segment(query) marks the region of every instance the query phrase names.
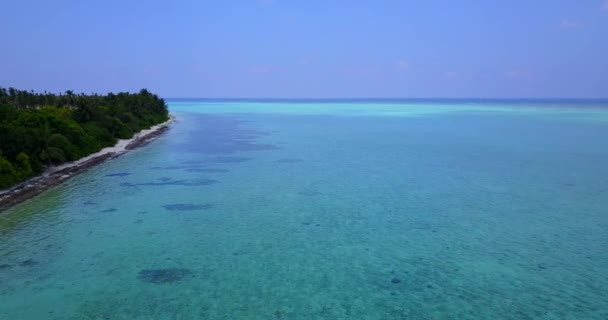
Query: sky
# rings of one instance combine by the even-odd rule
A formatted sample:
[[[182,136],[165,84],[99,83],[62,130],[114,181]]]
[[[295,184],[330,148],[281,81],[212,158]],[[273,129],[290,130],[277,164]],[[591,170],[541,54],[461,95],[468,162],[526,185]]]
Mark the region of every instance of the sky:
[[[595,98],[608,97],[608,0],[430,0],[420,1],[310,0],[136,1],[128,0],[48,1],[21,0],[3,2],[0,11],[0,29],[3,35],[0,50],[0,86],[60,92],[70,89],[79,92],[137,91],[146,88],[164,97],[251,98]]]

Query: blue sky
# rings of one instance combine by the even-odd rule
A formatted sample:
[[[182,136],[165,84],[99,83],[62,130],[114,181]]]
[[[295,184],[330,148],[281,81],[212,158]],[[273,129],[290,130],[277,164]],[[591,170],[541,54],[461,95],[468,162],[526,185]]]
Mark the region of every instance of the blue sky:
[[[269,97],[273,98],[384,97],[574,97],[608,97],[608,0],[531,0],[315,1],[260,0],[206,1],[133,1],[129,0],[53,1],[20,0],[3,2],[0,12],[0,29],[3,33],[1,52],[0,85],[35,90],[91,92],[132,91],[145,87],[166,97]]]

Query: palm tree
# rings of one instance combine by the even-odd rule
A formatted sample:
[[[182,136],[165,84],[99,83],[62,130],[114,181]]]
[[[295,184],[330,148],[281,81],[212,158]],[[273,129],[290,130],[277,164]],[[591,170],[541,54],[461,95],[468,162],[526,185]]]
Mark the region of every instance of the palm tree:
[[[71,107],[74,103],[74,92],[71,90],[67,90],[65,93],[65,94],[67,97],[67,105]]]
[[[58,146],[65,145],[66,141],[69,143],[66,137],[60,134],[56,133],[52,133],[49,127],[48,122],[45,122],[45,125],[39,129],[39,146],[36,150],[36,153],[41,161],[47,161],[49,166],[53,166],[53,160],[60,164],[66,160],[64,151]]]

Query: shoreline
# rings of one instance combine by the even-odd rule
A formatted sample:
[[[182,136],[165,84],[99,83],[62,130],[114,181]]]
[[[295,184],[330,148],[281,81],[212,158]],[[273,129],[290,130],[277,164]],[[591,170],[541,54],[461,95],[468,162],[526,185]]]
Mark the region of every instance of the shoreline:
[[[145,145],[151,142],[169,129],[169,125],[176,120],[175,116],[169,114],[169,120],[147,129],[142,130],[129,139],[119,139],[114,146],[106,148],[75,161],[48,168],[40,175],[31,178],[5,190],[0,190],[0,215],[13,206],[32,198],[45,191],[66,181],[80,173],[109,159],[115,158],[132,150]]]

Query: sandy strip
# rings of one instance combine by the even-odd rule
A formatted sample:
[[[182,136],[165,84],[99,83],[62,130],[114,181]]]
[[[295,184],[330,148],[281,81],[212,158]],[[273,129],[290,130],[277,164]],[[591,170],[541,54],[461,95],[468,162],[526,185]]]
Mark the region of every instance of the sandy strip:
[[[95,153],[78,160],[49,168],[39,176],[31,178],[8,189],[0,191],[0,214],[10,207],[33,197],[54,186],[58,185],[79,173],[108,159],[114,158],[138,147],[145,145],[166,131],[171,123],[175,121],[175,117],[170,114],[170,120],[139,132],[130,139],[121,139],[112,147],[105,148]]]

